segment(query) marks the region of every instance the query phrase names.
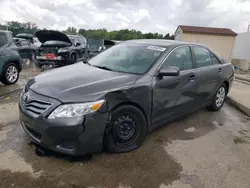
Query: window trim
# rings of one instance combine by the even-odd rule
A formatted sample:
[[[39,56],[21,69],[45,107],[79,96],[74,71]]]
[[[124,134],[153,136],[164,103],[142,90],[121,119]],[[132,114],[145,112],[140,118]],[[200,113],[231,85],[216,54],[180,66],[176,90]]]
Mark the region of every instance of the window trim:
[[[215,53],[214,54],[211,50],[210,53],[211,58],[214,58],[211,56],[214,56],[217,60],[219,62],[219,65],[222,64],[222,63]],[[213,65],[218,65],[218,64],[214,64],[214,62],[212,60]]]
[[[192,45],[187,44],[183,45],[177,46],[170,51],[162,61],[156,70],[154,75],[155,77],[163,65],[166,60],[171,54],[172,53],[179,48],[184,47],[189,47],[190,52],[191,56],[192,64],[192,69],[182,70],[179,72],[183,72],[193,70],[195,68],[194,65],[195,67],[193,54],[192,51],[191,46]]]
[[[193,45],[192,44],[191,49],[193,55],[194,61],[195,66],[194,69],[201,69],[206,67],[210,67],[215,65],[212,60],[211,52],[212,51],[207,48],[207,47],[200,45]],[[194,47],[202,48],[207,50],[209,53],[209,54],[211,61],[212,64],[207,66],[202,67],[198,67],[197,64],[197,63],[194,51]]]
[[[1,46],[0,47],[3,47],[7,45],[8,43],[8,38],[6,34],[1,32],[3,35],[5,39],[5,43]]]

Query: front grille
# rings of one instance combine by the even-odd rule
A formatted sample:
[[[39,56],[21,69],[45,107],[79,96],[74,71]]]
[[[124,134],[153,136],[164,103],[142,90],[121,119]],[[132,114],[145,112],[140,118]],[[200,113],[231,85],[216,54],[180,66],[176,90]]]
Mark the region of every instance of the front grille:
[[[22,103],[22,104],[28,114],[29,113],[31,116],[36,117],[37,117],[47,110],[52,104],[47,102],[37,100],[33,100],[26,103],[24,100]]]

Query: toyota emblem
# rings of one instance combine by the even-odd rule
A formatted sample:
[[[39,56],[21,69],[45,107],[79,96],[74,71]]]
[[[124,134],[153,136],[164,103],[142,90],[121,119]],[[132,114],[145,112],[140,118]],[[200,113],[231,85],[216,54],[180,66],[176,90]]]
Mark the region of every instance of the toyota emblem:
[[[26,92],[23,97],[24,101],[27,102],[30,96],[30,93],[28,92]]]

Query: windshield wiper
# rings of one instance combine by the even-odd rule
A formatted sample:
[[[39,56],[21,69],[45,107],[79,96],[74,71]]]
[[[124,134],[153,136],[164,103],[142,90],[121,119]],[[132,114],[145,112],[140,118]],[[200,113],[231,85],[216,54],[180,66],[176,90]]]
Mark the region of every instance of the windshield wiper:
[[[95,67],[106,70],[110,71],[114,71],[113,70],[107,67],[103,66],[93,65]]]
[[[82,62],[85,64],[87,64],[91,66],[92,66],[88,61],[88,60],[84,58]]]

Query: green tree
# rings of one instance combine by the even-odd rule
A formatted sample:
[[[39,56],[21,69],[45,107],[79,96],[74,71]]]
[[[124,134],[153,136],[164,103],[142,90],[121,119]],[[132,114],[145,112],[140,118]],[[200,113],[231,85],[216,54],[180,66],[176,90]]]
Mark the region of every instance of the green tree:
[[[63,31],[62,32],[69,35],[76,35],[77,33],[77,29],[73,27],[68,27],[67,30]]]
[[[81,28],[78,30],[74,27],[69,27],[65,30],[61,32],[64,32],[62,33],[75,35],[76,34],[80,34],[88,38],[102,38],[112,40],[120,40],[141,39],[163,39],[174,40],[174,35],[170,35],[169,33],[165,34],[165,35],[157,33],[150,33],[152,32],[147,33],[143,33],[140,31],[132,29],[131,30],[127,29],[108,31],[104,28],[98,29],[85,29]],[[35,32],[39,30],[38,26],[34,23],[30,22],[22,23],[15,21],[9,21],[11,22],[7,22],[7,24],[0,24],[0,29],[7,29],[8,27],[8,30],[12,31],[14,36],[18,34],[19,33],[28,33],[35,34]]]

